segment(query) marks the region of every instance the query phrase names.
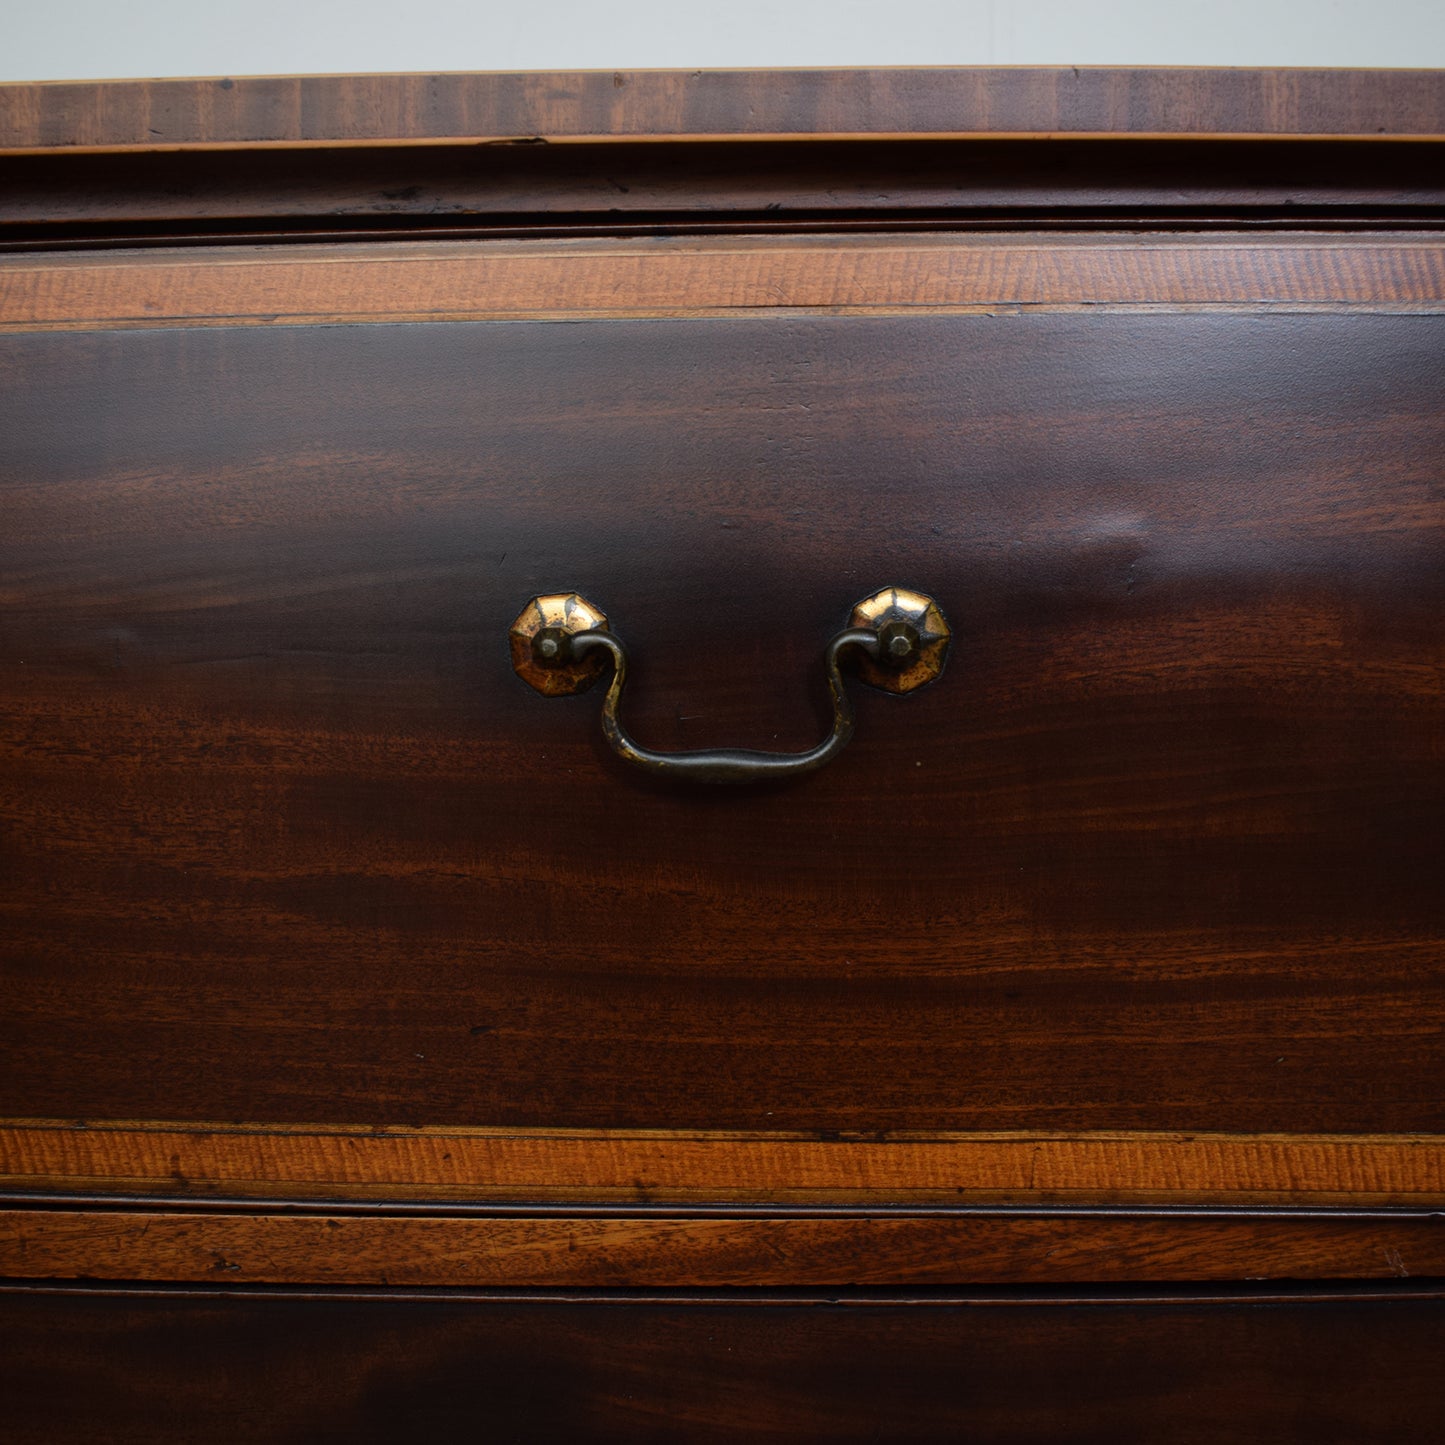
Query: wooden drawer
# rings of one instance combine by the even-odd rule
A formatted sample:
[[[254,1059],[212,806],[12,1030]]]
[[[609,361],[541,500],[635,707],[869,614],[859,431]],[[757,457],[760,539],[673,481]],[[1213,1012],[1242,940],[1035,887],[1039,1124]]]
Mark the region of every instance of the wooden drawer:
[[[591,242],[12,258],[6,365],[9,608],[10,1116],[586,1130],[1171,1132],[1412,1136],[1441,1130],[1441,567],[1445,249],[1432,238],[1136,240],[1132,238]],[[626,721],[654,747],[804,748],[820,734],[818,653],[859,596],[892,582],[927,590],[956,633],[943,677],[906,699],[857,688],[858,738],[829,768],[792,784],[721,790],[634,774],[605,749],[592,696],[543,699],[512,675],[507,628],[533,594],[573,589],[603,606],[635,651]],[[435,282],[507,318],[399,321]],[[364,325],[317,324],[337,294],[375,296]],[[570,287],[565,311],[541,313],[553,282]]]
[[[613,1441],[736,1440],[1098,1442],[1413,1442],[1432,1437],[1442,1397],[1437,1358],[1443,1306],[1438,1295],[1026,1299],[1006,1296],[923,1302],[800,1299],[551,1301],[478,1298],[39,1292],[0,1293],[0,1326],[17,1344],[0,1359],[9,1439],[20,1442],[251,1440],[456,1441],[476,1439]]]

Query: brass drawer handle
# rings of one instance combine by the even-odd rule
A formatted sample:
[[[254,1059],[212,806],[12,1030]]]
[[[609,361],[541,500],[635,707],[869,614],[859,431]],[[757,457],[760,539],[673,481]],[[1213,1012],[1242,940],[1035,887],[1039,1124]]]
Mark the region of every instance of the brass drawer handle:
[[[602,709],[602,729],[613,750],[626,761],[652,773],[710,783],[742,783],[781,778],[817,770],[842,750],[854,732],[854,715],[840,674],[840,654],[849,649],[858,651],[857,672],[864,683],[895,693],[907,693],[927,684],[943,671],[951,633],[937,603],[926,595],[900,587],[888,587],[857,603],[845,628],[828,641],[823,657],[833,708],[832,732],[813,748],[793,754],[730,749],[667,753],[650,750],[636,743],[625,730],[618,715],[629,663],[623,641],[611,632],[606,615],[576,593],[541,595],[528,602],[510,632],[513,668],[530,685],[548,696],[570,695],[588,689],[612,663],[612,676]]]

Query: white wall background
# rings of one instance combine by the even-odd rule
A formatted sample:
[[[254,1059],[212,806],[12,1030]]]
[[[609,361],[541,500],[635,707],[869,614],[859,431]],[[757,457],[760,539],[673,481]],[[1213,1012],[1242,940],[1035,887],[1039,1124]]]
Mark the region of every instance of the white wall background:
[[[1445,0],[976,0],[50,0],[0,0],[0,80],[392,71],[604,68],[1037,64],[1445,67]]]

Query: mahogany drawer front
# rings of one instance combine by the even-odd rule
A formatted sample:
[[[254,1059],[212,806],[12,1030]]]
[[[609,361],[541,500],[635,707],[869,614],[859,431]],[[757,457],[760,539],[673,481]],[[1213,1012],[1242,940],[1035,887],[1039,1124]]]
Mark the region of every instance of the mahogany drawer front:
[[[1182,1132],[1417,1136],[1442,1132],[1442,669],[1445,250],[1430,239],[921,238],[189,251],[5,262],[10,333],[0,337],[5,505],[6,1058],[0,1112],[13,1118],[598,1130]],[[828,769],[788,787],[707,791],[630,775],[600,741],[596,696],[543,700],[512,675],[506,628],[530,595],[573,587],[604,606],[636,654],[629,723],[657,747],[803,747],[820,735],[818,651],[859,596],[895,581],[937,596],[955,629],[949,668],[917,696],[859,695],[857,739]]]
[[[784,1299],[557,1301],[474,1298],[63,1291],[0,1292],[1,1368],[8,1440],[27,1442],[313,1441],[608,1440],[742,1440],[1088,1442],[1415,1442],[1434,1437],[1443,1403],[1438,1351],[1445,1304],[1439,1296],[1090,1299],[999,1297],[954,1301]]]

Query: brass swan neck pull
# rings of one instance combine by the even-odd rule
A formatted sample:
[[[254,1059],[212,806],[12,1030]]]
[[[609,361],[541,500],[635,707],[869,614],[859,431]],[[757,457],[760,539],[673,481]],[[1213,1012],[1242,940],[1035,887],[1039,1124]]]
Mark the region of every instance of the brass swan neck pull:
[[[839,652],[854,645],[877,657],[878,637],[869,630],[849,629],[838,633],[827,645],[824,660],[833,711],[832,732],[815,747],[799,753],[777,753],[737,749],[662,753],[642,747],[628,735],[619,718],[619,708],[627,673],[627,655],[621,640],[607,632],[591,631],[572,638],[573,654],[596,648],[605,649],[613,658],[613,674],[602,708],[603,733],[619,757],[650,772],[708,783],[740,783],[812,772],[833,758],[851,739],[854,729],[854,714],[839,672]]]
[[[854,716],[840,669],[840,657],[850,650],[858,654],[857,671],[864,683],[896,693],[909,692],[933,680],[942,671],[951,634],[938,605],[926,595],[894,586],[869,596],[854,608],[848,625],[828,642],[823,658],[833,709],[833,730],[816,746],[795,754],[736,749],[662,753],[642,746],[630,737],[619,718],[629,659],[622,641],[611,632],[605,615],[577,594],[548,594],[531,599],[510,630],[514,670],[532,686],[550,697],[580,692],[592,686],[611,662],[612,676],[602,708],[602,729],[611,747],[622,759],[650,773],[700,782],[731,784],[783,778],[814,771],[838,755],[854,734]]]

